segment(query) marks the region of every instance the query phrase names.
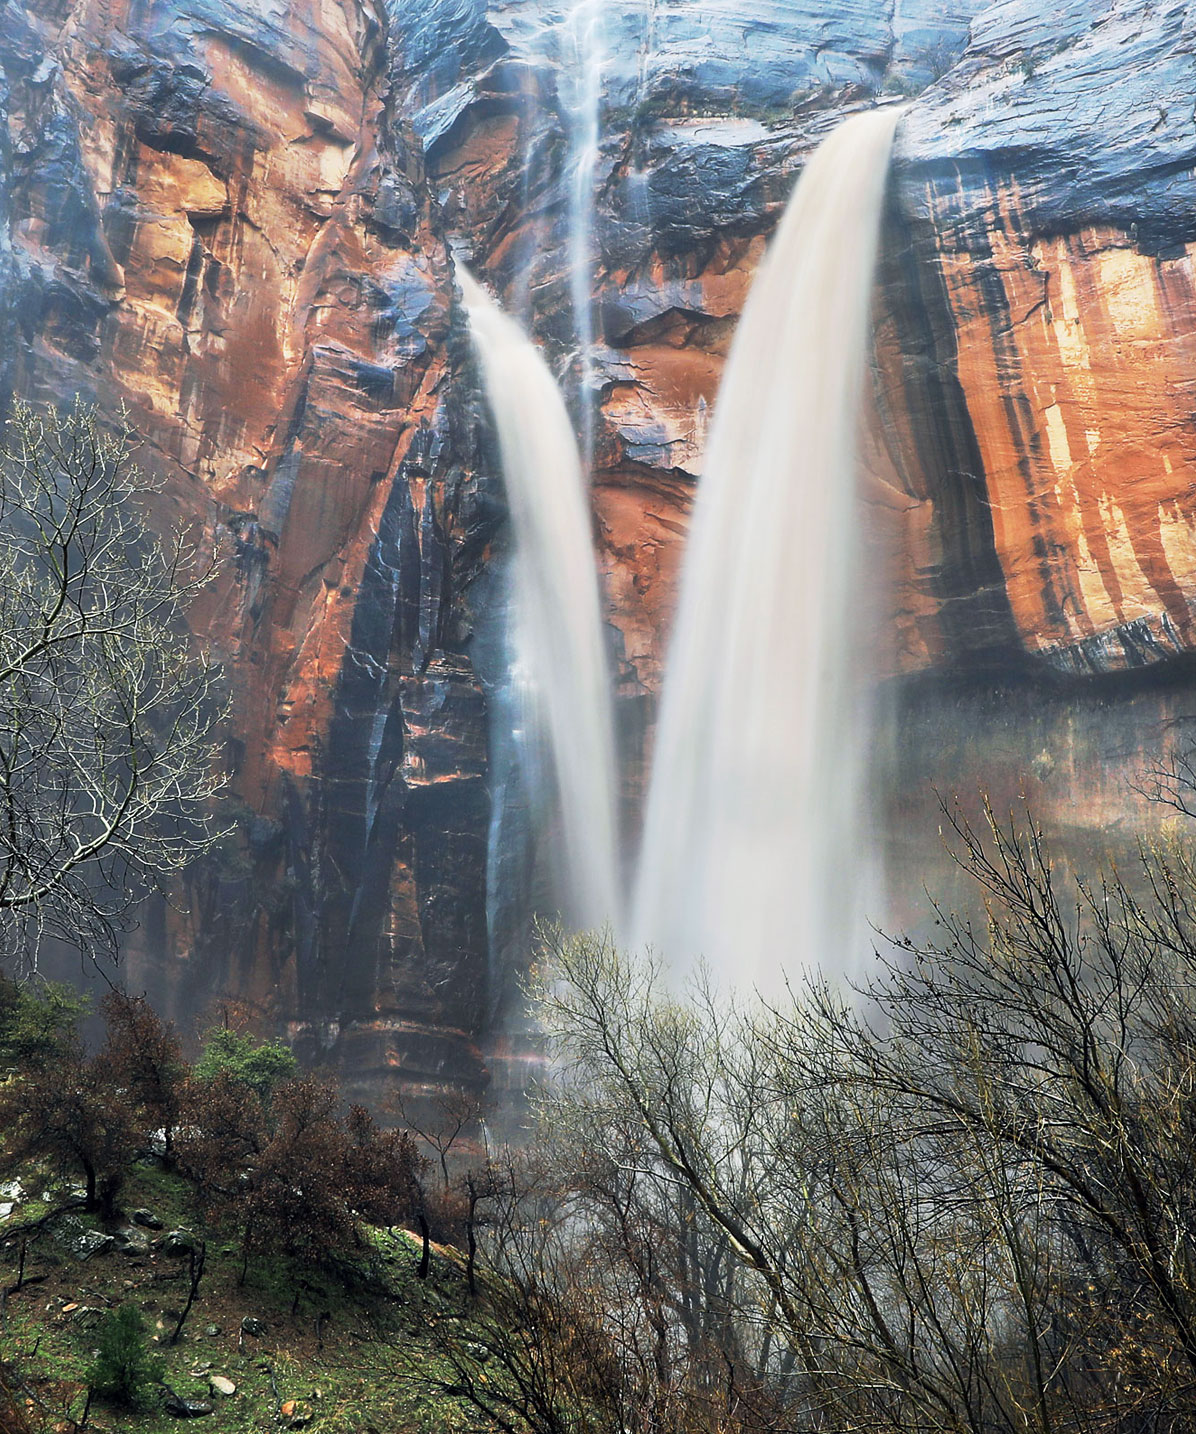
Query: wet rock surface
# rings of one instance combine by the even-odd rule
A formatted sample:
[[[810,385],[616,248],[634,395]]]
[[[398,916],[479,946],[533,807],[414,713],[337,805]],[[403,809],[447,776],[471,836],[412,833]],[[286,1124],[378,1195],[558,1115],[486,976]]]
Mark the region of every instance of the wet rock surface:
[[[85,1262],[93,1256],[111,1249],[115,1242],[113,1236],[87,1227],[82,1220],[68,1214],[54,1225],[54,1238],[67,1252],[80,1262]]]
[[[453,288],[454,256],[469,261],[542,341],[571,399],[597,411],[593,501],[620,692],[629,804],[642,777],[688,515],[722,367],[751,280],[805,157],[846,111],[915,97],[899,140],[882,274],[868,490],[877,561],[896,575],[888,645],[897,669],[1044,663],[1078,674],[1150,663],[1191,646],[1196,573],[1192,332],[1196,145],[1190,98],[1194,35],[1186,7],[1065,0],[1046,17],[1027,0],[849,0],[733,6],[728,0],[619,0],[601,8],[603,137],[594,167],[594,341],[586,396],[570,294],[568,216],[577,158],[577,21],[561,0],[357,0],[330,8],[313,0],[9,1],[0,8],[6,125],[0,126],[0,381],[38,400],[87,393],[113,415],[122,402],[146,440],[141,459],[168,480],[155,521],[194,523],[226,558],[221,579],[193,615],[229,672],[238,832],[221,857],[195,876],[177,911],[158,908],[129,945],[131,978],[185,1019],[216,997],[289,1034],[304,1056],[340,1062],[356,1096],[486,1079],[478,1045],[496,997],[487,932],[486,851],[505,778],[491,772],[486,718],[503,670],[505,504]],[[525,816],[500,855],[507,886],[527,880]]]
[[[164,1400],[162,1405],[164,1412],[175,1418],[186,1419],[204,1417],[215,1412],[212,1402],[185,1398],[171,1392]]]
[[[221,860],[198,874],[177,912],[153,914],[127,952],[132,978],[187,1021],[215,995],[237,1001],[267,1025],[285,1026],[307,1056],[334,1059],[347,1052],[362,1085],[481,1075],[474,1038],[485,1003],[485,732],[483,696],[468,653],[473,622],[469,594],[503,511],[493,471],[477,457],[453,305],[452,272],[415,137],[390,100],[386,17],[371,5],[184,0],[152,7],[112,0],[53,5],[7,3],[0,12],[0,52],[6,79],[3,260],[6,382],[38,400],[84,392],[113,414],[123,402],[146,443],[139,457],[168,480],[157,522],[191,522],[225,558],[221,579],[192,615],[225,665],[235,706],[229,760],[240,805],[239,830]]]
[[[596,177],[597,401],[601,408],[595,499],[626,696],[650,715],[690,495],[729,338],[766,240],[805,156],[829,126],[856,105],[915,97],[902,126],[880,298],[877,400],[869,479],[878,559],[895,574],[896,668],[908,670],[955,660],[991,668],[1040,660],[1075,674],[1154,664],[1191,646],[1192,551],[1190,337],[1194,140],[1189,95],[1195,38],[1187,8],[1073,0],[1048,16],[1027,2],[925,6],[763,7],[748,20],[715,6],[605,7],[603,30],[609,53],[604,139]],[[447,213],[510,304],[523,304],[568,381],[576,338],[565,266],[571,136],[555,115],[553,95],[570,93],[570,25],[561,7],[490,7],[489,21],[509,46],[499,59],[457,66],[454,122],[430,144],[432,170],[453,185]],[[748,81],[744,56],[763,49],[794,82],[784,95],[757,63]]]
[[[1072,0],[1046,17],[1034,6],[1009,0],[978,15],[967,51],[957,66],[912,109],[903,127],[895,190],[901,213],[913,235],[912,259],[936,283],[934,326],[949,338],[960,395],[950,418],[984,480],[994,547],[1019,646],[1065,672],[1079,674],[1148,666],[1192,647],[1196,552],[1193,546],[1196,370],[1191,328],[1196,230],[1196,147],[1191,98],[1196,29],[1188,6],[1164,4],[1147,8]],[[944,483],[927,464],[924,482]]]

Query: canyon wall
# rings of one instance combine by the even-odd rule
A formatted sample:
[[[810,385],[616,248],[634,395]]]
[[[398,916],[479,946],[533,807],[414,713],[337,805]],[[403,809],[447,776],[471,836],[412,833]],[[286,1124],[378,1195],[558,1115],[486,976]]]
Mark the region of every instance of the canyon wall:
[[[493,858],[502,861],[507,939],[517,947],[530,861],[525,817],[496,852],[488,713],[504,679],[506,505],[452,275],[466,258],[543,343],[573,403],[595,405],[595,530],[617,667],[629,813],[635,808],[690,505],[723,362],[751,278],[807,154],[846,111],[906,100],[877,303],[877,350],[865,493],[876,563],[894,577],[882,646],[889,671],[1088,675],[1151,665],[1193,646],[1196,162],[1191,93],[1196,26],[1186,5],[1064,0],[1045,21],[1029,0],[613,1],[597,8],[604,83],[601,146],[594,165],[594,352],[581,363],[571,302],[567,224],[576,141],[579,25],[558,0],[8,0],[0,8],[6,123],[0,130],[0,357],[5,387],[43,402],[83,392],[143,435],[142,463],[166,479],[157,523],[195,523],[224,558],[220,579],[193,616],[229,674],[237,832],[173,908],[155,908],[127,951],[131,976],[179,1014],[221,999],[288,1033],[307,1056],[336,1059],[367,1092],[485,1079],[479,1044],[496,1000]]]
[[[923,303],[942,339],[921,345],[922,370],[948,359],[958,401],[937,406],[949,418],[965,484],[980,480],[992,521],[992,546],[1018,647],[1066,672],[1081,674],[1143,666],[1192,648],[1196,568],[1194,470],[1196,183],[1192,89],[1196,22],[1189,6],[1065,3],[1045,17],[1035,5],[1006,0],[975,18],[968,53],[910,112],[904,126],[896,198],[911,238],[904,266],[918,269]],[[942,491],[952,465],[923,459],[916,492]],[[917,383],[918,344],[909,346],[899,366]],[[896,384],[890,412],[911,397]]]
[[[4,7],[1,43],[6,79],[6,382],[40,402],[81,391],[143,436],[140,462],[166,479],[158,524],[194,524],[223,557],[220,579],[192,617],[225,667],[234,704],[229,749],[238,831],[181,895],[182,910],[155,910],[125,953],[130,975],[191,1024],[196,1010],[218,997],[287,1032],[309,1056],[331,1051],[369,1087],[395,1069],[411,1080],[481,1076],[475,1043],[486,1004],[485,834],[488,820],[485,700],[469,644],[486,642],[487,611],[476,635],[471,597],[503,519],[503,495],[493,464],[478,460],[471,385],[457,383],[463,350],[449,257],[415,135],[394,105],[386,15],[354,0],[84,1]]]

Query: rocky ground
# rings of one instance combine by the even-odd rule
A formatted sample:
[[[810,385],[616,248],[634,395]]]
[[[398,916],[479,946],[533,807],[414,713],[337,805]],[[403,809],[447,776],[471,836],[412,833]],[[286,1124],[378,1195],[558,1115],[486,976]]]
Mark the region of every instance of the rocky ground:
[[[418,1376],[436,1372],[436,1323],[459,1320],[466,1306],[459,1261],[438,1249],[428,1282],[417,1281],[418,1241],[401,1233],[374,1232],[373,1247],[335,1273],[264,1257],[251,1262],[244,1285],[236,1249],[209,1234],[204,1276],[178,1345],[167,1344],[189,1292],[189,1259],[198,1228],[185,1183],[145,1164],[135,1171],[125,1204],[128,1217],[107,1232],[91,1217],[65,1213],[36,1237],[18,1233],[48,1212],[36,1171],[7,1188],[0,1212],[0,1361],[17,1372],[10,1386],[38,1434],[76,1429],[87,1402],[87,1376],[99,1326],[108,1311],[130,1303],[143,1313],[153,1350],[166,1359],[164,1385],[152,1391],[147,1409],[138,1413],[93,1400],[85,1426],[96,1434],[125,1429],[159,1434],[192,1417],[214,1432],[304,1428],[336,1434],[361,1434],[373,1430],[449,1431],[471,1427],[464,1411]],[[68,1199],[68,1192],[55,1192],[52,1203]]]

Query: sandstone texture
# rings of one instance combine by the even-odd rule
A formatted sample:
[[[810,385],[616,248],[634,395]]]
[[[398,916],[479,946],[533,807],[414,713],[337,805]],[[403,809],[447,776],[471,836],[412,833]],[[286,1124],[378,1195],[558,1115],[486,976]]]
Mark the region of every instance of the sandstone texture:
[[[577,411],[594,412],[594,527],[618,672],[629,820],[634,820],[690,508],[723,364],[749,284],[807,154],[847,111],[906,99],[881,272],[865,498],[873,564],[893,577],[882,647],[892,671],[1041,669],[1081,675],[1149,665],[1193,647],[1196,592],[1196,293],[1196,21],[1187,5],[1062,0],[1046,15],[1030,0],[611,0],[597,7],[538,0],[6,0],[0,6],[0,364],[4,389],[48,401],[83,392],[144,434],[143,462],[166,478],[156,522],[194,524],[224,559],[221,579],[192,617],[225,665],[234,706],[237,832],[173,909],[158,908],[129,946],[132,976],[177,1013],[223,1001],[290,1035],[305,1054],[341,1061],[367,1093],[485,1079],[479,1045],[500,990],[494,963],[520,942],[528,885],[538,880],[526,803],[503,753],[506,506],[454,284],[454,264],[467,261],[538,336]],[[570,293],[570,219],[581,152],[585,65],[601,61],[601,139],[592,163],[592,352],[583,363]]]
[[[593,289],[595,344],[588,400],[598,411],[593,483],[597,536],[619,673],[631,809],[647,752],[688,517],[723,363],[752,277],[806,156],[846,112],[878,101],[895,102],[946,73],[964,51],[979,0],[926,3],[776,3],[744,7],[715,0],[603,4],[597,27],[580,28],[582,48],[604,59],[603,138],[594,173]],[[460,250],[547,347],[576,406],[583,381],[570,290],[569,215],[577,157],[578,8],[542,0],[507,4],[440,4],[399,11],[400,46],[431,60],[414,64],[406,97]],[[941,600],[919,572],[902,589],[902,628],[910,630],[901,665],[921,666],[941,654],[937,618]],[[884,478],[871,496],[885,513],[885,562],[903,563],[912,502],[885,453]],[[914,629],[923,607],[934,630],[929,640]]]
[[[947,362],[956,404],[943,404],[956,469],[924,452],[914,490],[936,507],[965,504],[978,478],[991,516],[993,553],[982,581],[1004,588],[1016,646],[1068,672],[1087,673],[1141,666],[1192,648],[1196,569],[1196,341],[1193,336],[1196,222],[1196,125],[1193,120],[1196,20],[1189,5],[1070,2],[1051,9],[1005,0],[975,18],[967,51],[957,66],[912,108],[904,124],[895,196],[909,228],[930,325],[942,337],[907,350],[904,378],[917,389]],[[954,598],[967,589],[956,571]]]
[[[736,317],[765,243],[809,149],[846,110],[912,96],[901,134],[878,306],[876,421],[870,443],[868,492],[877,558],[893,575],[892,666],[906,671],[958,660],[991,668],[1041,661],[1072,675],[1147,665],[1192,647],[1191,331],[1196,142],[1190,99],[1196,38],[1190,7],[1073,0],[1053,10],[1008,0],[990,5],[779,5],[663,4],[602,6],[607,88],[602,152],[596,170],[595,298],[598,342],[592,399],[600,407],[595,500],[612,617],[622,643],[624,694],[652,704],[693,481],[700,473],[705,428]],[[573,33],[567,7],[540,4],[472,6],[470,43],[437,29],[438,82],[422,74],[408,101],[427,139],[430,170],[445,184],[449,224],[466,236],[469,255],[556,352],[563,377],[579,379],[567,274]]]
[[[235,707],[229,756],[241,818],[221,860],[196,876],[184,916],[165,910],[132,940],[131,973],[181,1013],[220,997],[285,1030],[310,1054],[334,1049],[367,1085],[393,1071],[411,1081],[480,1074],[473,1042],[485,1005],[485,843],[488,813],[484,695],[465,647],[473,634],[469,592],[502,514],[501,490],[474,460],[467,386],[457,386],[451,265],[424,179],[419,145],[392,104],[385,15],[350,0],[87,0],[38,3],[0,11],[5,84],[5,355],[8,383],[40,401],[83,391],[114,416],[123,404],[145,443],[140,459],[167,478],[160,521],[194,523],[225,558],[221,579],[193,617],[225,665]]]

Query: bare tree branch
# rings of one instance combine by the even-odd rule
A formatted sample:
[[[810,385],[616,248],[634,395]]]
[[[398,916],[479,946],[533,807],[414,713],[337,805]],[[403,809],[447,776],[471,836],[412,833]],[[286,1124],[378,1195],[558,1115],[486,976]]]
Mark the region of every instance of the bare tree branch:
[[[194,651],[184,624],[185,607],[213,571],[182,533],[160,542],[146,526],[140,507],[158,488],[131,463],[131,435],[106,432],[93,411],[79,401],[63,414],[14,405],[0,458],[0,955],[33,963],[46,937],[74,944],[91,957],[111,953],[137,902],[165,876],[182,869],[219,837],[212,818],[213,802],[226,783],[219,762],[218,730],[223,713],[215,667]]]

